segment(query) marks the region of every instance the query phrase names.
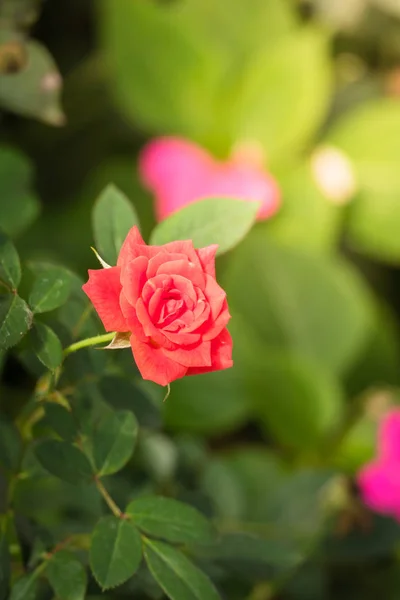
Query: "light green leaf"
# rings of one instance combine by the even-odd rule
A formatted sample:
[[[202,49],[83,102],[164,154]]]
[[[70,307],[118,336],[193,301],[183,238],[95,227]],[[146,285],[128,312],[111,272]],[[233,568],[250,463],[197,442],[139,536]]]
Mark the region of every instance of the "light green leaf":
[[[135,209],[123,192],[120,191],[115,185],[111,184],[106,187],[98,198],[93,208],[92,217],[93,230],[96,248],[103,259],[112,265],[116,264],[119,252],[129,230],[135,225],[139,226],[139,222]]]
[[[39,443],[35,448],[35,455],[42,467],[51,474],[69,483],[76,485],[84,482],[88,482],[93,479],[93,472],[90,463],[84,454],[77,448],[68,442],[52,440],[46,440]]]
[[[349,265],[336,259],[303,253],[298,249],[272,244],[260,228],[250,236],[236,253],[223,277],[222,284],[227,293],[231,310],[244,319],[262,343],[271,348],[288,350],[304,355],[326,370],[340,373],[348,369],[366,344],[372,322],[372,310],[370,292],[358,275]]]
[[[35,572],[28,575],[24,575],[15,582],[13,586],[8,600],[37,600],[38,588],[39,586],[37,576]]]
[[[24,44],[24,48],[27,53],[27,60],[20,70],[15,73],[5,74],[0,74],[0,106],[21,115],[38,119],[52,125],[59,126],[64,124],[65,118],[60,106],[60,96],[62,85],[62,80],[53,59],[45,47],[32,40]]]
[[[176,500],[159,496],[152,496],[148,497],[144,496],[137,499],[131,502],[126,509],[126,513],[132,516],[132,518],[137,527],[146,534],[157,538],[161,538],[173,543],[209,543],[213,538],[213,529],[207,519],[200,513],[192,507]]]
[[[81,563],[75,555],[65,550],[62,550],[55,553],[48,562],[46,568],[46,574],[50,584],[56,596],[60,600],[84,600],[86,591],[87,580],[85,570]]]
[[[259,206],[258,202],[252,202],[223,198],[210,198],[193,203],[175,213],[157,225],[153,231],[151,238],[151,244],[159,245],[176,240],[192,240],[195,247],[199,248],[218,243],[218,254],[222,254],[237,245],[246,235],[254,223]]]
[[[352,162],[358,182],[359,191],[349,210],[348,227],[349,238],[354,246],[374,258],[396,263],[400,262],[400,238],[398,234],[400,225],[400,204],[398,200],[400,193],[400,175],[398,167],[400,160],[400,106],[397,100],[386,98],[363,103],[340,119],[328,134],[327,141],[345,152]]]
[[[20,462],[22,451],[22,442],[18,430],[12,422],[1,419],[0,422],[0,462],[4,468],[10,471],[17,471]]]
[[[90,551],[90,566],[97,581],[103,590],[109,589],[122,584],[134,574],[138,568],[142,558],[142,548],[140,535],[137,529],[133,524],[126,520],[117,518],[113,516],[109,516],[100,520],[93,532]]]
[[[12,242],[0,231],[0,286],[3,281],[7,286],[11,286],[14,290],[18,287],[21,277],[21,268],[18,254]]]
[[[344,404],[343,394],[338,381],[320,368],[302,357],[283,352],[267,352],[254,356],[253,375],[251,379],[251,386],[258,416],[268,432],[284,445],[300,449],[308,449],[317,447],[328,433],[333,431],[339,423],[342,416]]]
[[[24,155],[13,149],[6,146],[0,146],[0,219],[1,229],[8,235],[13,237],[19,234],[32,224],[39,212],[40,206],[38,199],[31,190],[31,181],[33,177],[33,170],[29,162]]]
[[[48,369],[53,370],[60,366],[63,357],[62,352],[62,346],[60,340],[51,328],[44,324],[36,320],[31,332],[31,336],[33,349],[39,359]]]
[[[201,571],[180,551],[165,543],[147,539],[145,539],[144,551],[146,562],[153,576],[170,600],[221,600],[219,595],[209,578]]]
[[[6,536],[4,533],[0,535],[0,600],[6,600],[8,593],[11,571],[11,559],[9,550],[8,541]]]
[[[25,301],[15,294],[7,294],[5,295],[0,295],[0,350],[5,350],[17,344],[27,332],[31,326],[32,322],[32,314]]]
[[[44,313],[56,309],[67,301],[70,293],[72,284],[71,279],[71,273],[66,269],[62,267],[43,263],[30,263],[29,268],[35,278],[29,297],[28,302],[34,313]]]
[[[130,411],[118,411],[108,415],[100,424],[93,437],[93,451],[94,461],[98,470],[98,475],[109,475],[118,471],[126,464],[132,455],[138,431],[138,425],[135,415]]]
[[[60,437],[69,442],[73,442],[76,438],[78,434],[77,426],[70,411],[60,404],[53,402],[46,402],[45,405],[46,421],[50,426]]]

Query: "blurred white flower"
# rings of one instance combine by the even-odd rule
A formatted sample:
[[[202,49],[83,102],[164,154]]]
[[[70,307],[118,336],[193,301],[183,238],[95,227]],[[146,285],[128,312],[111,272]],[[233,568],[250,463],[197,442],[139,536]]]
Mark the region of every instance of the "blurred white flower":
[[[341,151],[336,148],[329,146],[324,146],[316,149],[311,158],[311,168],[314,180],[322,193],[335,204],[346,204],[354,195],[357,189],[357,183],[352,164],[348,157]]]

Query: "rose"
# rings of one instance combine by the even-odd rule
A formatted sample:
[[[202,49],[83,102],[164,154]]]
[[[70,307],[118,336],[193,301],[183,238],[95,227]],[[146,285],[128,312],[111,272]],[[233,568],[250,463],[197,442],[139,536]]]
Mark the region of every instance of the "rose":
[[[189,375],[228,368],[232,366],[232,341],[226,326],[230,318],[225,292],[217,283],[215,277],[215,261],[216,245],[195,250],[192,241],[176,241],[160,246],[150,246],[145,244],[136,226],[128,234],[122,246],[116,266],[97,270],[89,270],[89,281],[82,287],[93,304],[107,331],[117,332],[116,343],[119,347],[130,345],[138,368],[143,377],[164,386],[176,379]]]
[[[241,145],[228,160],[220,161],[216,159],[204,149],[184,139],[171,137],[153,139],[142,151],[139,162],[139,172],[144,185],[154,193],[156,214],[159,221],[170,214],[192,202],[206,197],[226,197],[261,202],[257,219],[267,219],[277,212],[280,204],[280,191],[275,180],[262,166],[262,157],[258,156],[258,147]]]

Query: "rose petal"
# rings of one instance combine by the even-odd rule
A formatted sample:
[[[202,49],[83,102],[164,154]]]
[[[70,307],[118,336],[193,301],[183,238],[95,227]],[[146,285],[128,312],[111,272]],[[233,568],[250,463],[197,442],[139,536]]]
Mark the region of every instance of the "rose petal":
[[[143,378],[154,382],[160,385],[164,386],[177,379],[184,377],[187,371],[186,367],[172,360],[165,355],[163,348],[156,348],[150,343],[145,343],[139,340],[132,334],[131,341],[131,345],[134,358],[138,368]]]
[[[178,275],[189,280],[193,285],[198,287],[203,290],[205,286],[205,276],[201,270],[187,259],[182,260],[177,260],[166,262],[159,266],[157,273],[158,275],[165,274],[173,276]]]
[[[379,429],[378,447],[380,456],[384,459],[394,459],[399,461],[399,468],[400,466],[400,409],[394,409],[387,413],[382,420]]]
[[[147,271],[147,277],[150,279],[156,275],[159,267],[166,262],[177,260],[184,259],[188,260],[188,258],[185,254],[179,253],[174,253],[166,251],[162,248],[154,257],[149,260]]]
[[[186,348],[178,347],[174,350],[164,350],[165,355],[175,361],[187,367],[210,367],[212,362],[211,357],[211,342],[203,342],[194,347]]]
[[[121,291],[120,298],[120,304],[122,312],[125,318],[130,332],[134,333],[137,338],[142,341],[148,341],[148,337],[144,332],[143,327],[136,314],[135,308],[129,303],[125,296],[123,291]]]
[[[120,281],[120,267],[110,267],[112,268],[97,270],[89,270],[89,279],[87,283],[82,286],[83,291],[87,294],[102,321],[106,331],[126,332],[130,329],[123,314],[119,303],[119,299],[122,287]]]
[[[187,375],[193,375],[219,370],[223,370],[233,366],[232,355],[232,339],[227,329],[224,329],[218,337],[211,341],[211,357],[212,363],[210,367],[205,367],[201,368],[193,367],[188,369]]]
[[[175,345],[167,339],[163,333],[157,328],[151,320],[146,307],[142,299],[139,299],[137,303],[135,308],[137,317],[142,325],[144,333],[151,338],[154,342],[160,346],[165,347],[171,349],[175,347]]]
[[[365,504],[372,509],[387,514],[391,514],[395,509],[400,510],[400,477],[398,471],[398,464],[388,463],[386,464],[379,461],[375,461],[362,468],[357,477],[357,481]]]
[[[218,249],[218,245],[214,244],[207,247],[201,248],[195,251],[198,256],[204,272],[215,278],[215,259],[216,253]]]
[[[148,258],[144,256],[140,256],[135,259],[127,263],[123,263],[121,270],[121,281],[125,296],[130,303],[134,306],[141,294],[142,289],[147,279],[146,273],[148,264]]]
[[[146,245],[137,226],[133,226],[128,233],[122,245],[117,262],[117,266],[122,266],[123,263],[127,263],[139,256],[147,256],[145,257],[150,258],[157,252],[153,249],[157,247]]]
[[[228,323],[231,317],[230,313],[229,313],[227,301],[225,299],[223,307],[219,315],[211,324],[209,328],[203,334],[202,338],[204,341],[211,340],[218,336],[221,333]]]
[[[224,290],[220,287],[214,278],[209,275],[206,275],[206,286],[204,292],[207,299],[210,305],[212,318],[215,319],[217,318],[221,311],[226,298],[226,294]]]
[[[200,341],[201,335],[197,333],[183,333],[180,331],[176,333],[163,329],[163,333],[169,340],[175,344],[184,346],[191,345],[195,344]]]

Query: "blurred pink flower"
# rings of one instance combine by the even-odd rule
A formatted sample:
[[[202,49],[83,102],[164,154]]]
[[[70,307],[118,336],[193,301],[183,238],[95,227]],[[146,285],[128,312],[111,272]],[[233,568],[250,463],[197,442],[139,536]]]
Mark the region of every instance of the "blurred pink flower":
[[[193,143],[177,137],[166,137],[153,140],[143,149],[139,161],[139,172],[144,185],[155,194],[155,207],[157,219],[162,220],[172,213],[192,202],[209,197],[229,197],[246,200],[257,200],[261,202],[258,218],[265,219],[273,215],[278,209],[280,202],[280,192],[276,181],[255,161],[239,152],[228,160],[218,161],[205,150]]]
[[[392,516],[400,521],[400,409],[393,409],[383,417],[379,429],[377,458],[363,467],[358,474],[357,479],[362,497],[366,505],[377,512]]]

